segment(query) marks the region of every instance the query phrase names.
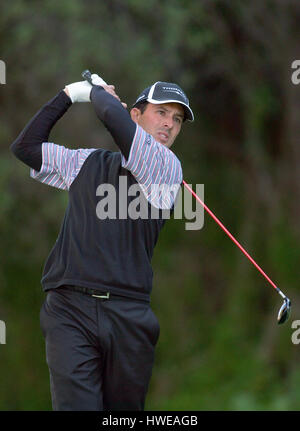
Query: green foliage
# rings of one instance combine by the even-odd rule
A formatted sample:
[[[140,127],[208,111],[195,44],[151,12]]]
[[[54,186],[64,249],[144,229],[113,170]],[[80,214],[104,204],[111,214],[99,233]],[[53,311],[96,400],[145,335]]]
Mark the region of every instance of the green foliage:
[[[299,5],[292,1],[251,2],[216,0],[209,1],[113,0],[106,2],[74,0],[18,1],[2,2],[0,9],[1,58],[7,64],[7,84],[0,87],[0,194],[0,218],[1,232],[0,255],[0,317],[7,325],[7,345],[0,345],[1,388],[0,410],[51,410],[48,370],[45,362],[44,343],[39,325],[39,311],[44,298],[39,282],[44,262],[57,236],[67,203],[67,194],[42,185],[29,179],[29,169],[13,158],[8,147],[36,111],[68,83],[81,80],[81,72],[87,67],[115,85],[120,97],[130,105],[143,88],[158,80],[174,81],[182,85],[189,97],[197,121],[186,125],[173,148],[182,162],[184,177],[188,183],[205,184],[205,202],[254,258],[292,300],[293,309],[290,322],[279,328],[275,315],[281,304],[281,298],[206,213],[204,228],[198,231],[185,230],[185,220],[169,220],[161,233],[153,260],[154,276],[152,306],[160,321],[161,331],[146,409],[193,410],[299,410],[299,346],[292,344],[290,323],[300,317],[297,271],[300,255],[299,234],[299,133],[298,118],[299,90],[290,84],[290,64],[297,56]],[[116,146],[89,106],[73,106],[50,134],[52,141],[70,148],[103,146],[115,150]]]

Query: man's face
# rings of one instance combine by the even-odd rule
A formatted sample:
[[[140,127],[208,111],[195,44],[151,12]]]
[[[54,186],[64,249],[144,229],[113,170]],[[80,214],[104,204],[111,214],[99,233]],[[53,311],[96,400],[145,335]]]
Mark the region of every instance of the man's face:
[[[152,135],[158,142],[170,148],[175,140],[180,131],[184,117],[184,109],[179,103],[172,103],[156,104],[148,103],[143,114],[141,112],[138,108],[133,108],[131,111],[131,118],[138,124],[148,133]]]

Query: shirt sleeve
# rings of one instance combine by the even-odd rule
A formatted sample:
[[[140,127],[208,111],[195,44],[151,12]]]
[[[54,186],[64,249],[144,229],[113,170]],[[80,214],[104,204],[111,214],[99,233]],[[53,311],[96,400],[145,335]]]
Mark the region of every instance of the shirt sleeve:
[[[78,174],[82,166],[89,155],[97,149],[68,149],[62,146],[49,142],[44,142],[42,145],[42,165],[39,171],[30,168],[30,176],[42,183],[64,190],[69,190],[72,183]]]
[[[170,149],[156,141],[153,136],[147,133],[138,124],[136,130],[131,147],[128,160],[122,154],[122,166],[130,171],[139,184],[147,200],[153,205],[158,208],[167,209],[171,209],[174,204],[175,200],[183,179],[181,164],[177,157]]]

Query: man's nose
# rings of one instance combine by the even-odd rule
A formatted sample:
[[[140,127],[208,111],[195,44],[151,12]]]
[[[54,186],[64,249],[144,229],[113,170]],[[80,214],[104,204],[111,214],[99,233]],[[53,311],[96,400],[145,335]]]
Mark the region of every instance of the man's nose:
[[[173,126],[173,119],[170,117],[165,117],[163,122],[164,126],[165,127],[169,129],[171,129]]]

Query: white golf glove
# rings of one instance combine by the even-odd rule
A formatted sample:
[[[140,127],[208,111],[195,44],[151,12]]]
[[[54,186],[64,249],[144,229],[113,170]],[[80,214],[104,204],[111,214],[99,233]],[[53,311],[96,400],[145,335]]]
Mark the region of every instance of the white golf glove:
[[[92,87],[92,86],[89,82],[85,81],[79,81],[81,82],[77,82],[67,85],[66,88],[68,90],[69,96],[72,102],[72,103],[79,102],[90,102],[90,94]],[[107,85],[105,81],[99,76],[96,74],[92,74],[91,76],[93,84],[96,85]]]
[[[92,74],[91,76],[93,84],[96,85],[100,85],[100,86],[104,85],[108,85],[100,76],[96,74]]]

